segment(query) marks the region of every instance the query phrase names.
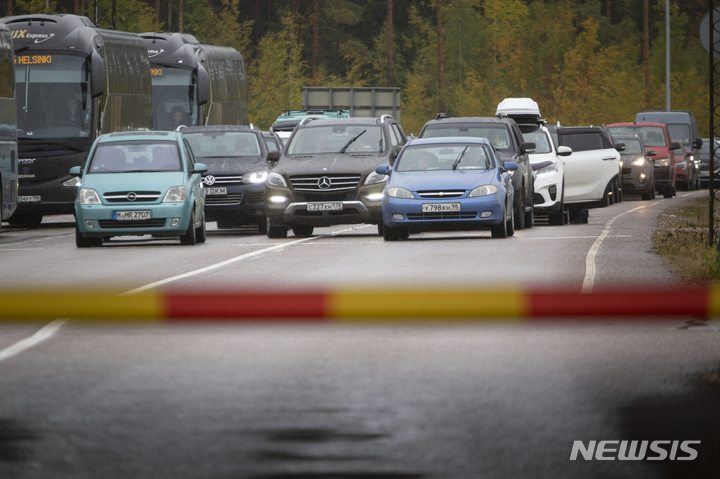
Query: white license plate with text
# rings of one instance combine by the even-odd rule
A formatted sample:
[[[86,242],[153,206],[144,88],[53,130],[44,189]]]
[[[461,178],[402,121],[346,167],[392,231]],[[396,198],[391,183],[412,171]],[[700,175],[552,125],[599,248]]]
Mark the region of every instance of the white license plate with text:
[[[425,213],[450,212],[461,212],[461,203],[423,203],[422,206],[422,212]]]
[[[343,210],[343,206],[342,202],[318,202],[314,203],[307,203],[307,211],[339,211]]]
[[[204,189],[205,191],[205,195],[227,195],[227,188],[225,187],[205,187]]]
[[[142,220],[146,220],[151,218],[151,211],[115,211],[113,214],[113,219],[117,221],[125,221]]]

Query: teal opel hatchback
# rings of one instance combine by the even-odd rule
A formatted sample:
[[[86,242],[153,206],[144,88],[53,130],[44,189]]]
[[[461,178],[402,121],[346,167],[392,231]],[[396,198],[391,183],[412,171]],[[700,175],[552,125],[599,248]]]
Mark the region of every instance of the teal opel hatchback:
[[[76,247],[100,246],[109,237],[151,234],[155,237],[179,237],[181,244],[192,244],[205,241],[204,195],[201,174],[207,170],[206,165],[194,161],[191,151],[181,133],[155,131],[114,133],[99,136],[91,149],[84,165],[73,167],[69,173],[81,177],[75,201]]]

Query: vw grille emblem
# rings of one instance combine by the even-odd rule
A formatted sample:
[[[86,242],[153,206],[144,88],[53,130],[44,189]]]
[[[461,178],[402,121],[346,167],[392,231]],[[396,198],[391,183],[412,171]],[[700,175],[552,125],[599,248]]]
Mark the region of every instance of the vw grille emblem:
[[[208,176],[204,177],[203,181],[206,185],[210,186],[214,184],[216,180],[214,176],[210,175],[206,175]]]
[[[317,184],[320,189],[326,189],[330,188],[331,184],[331,181],[329,177],[325,176],[324,176],[319,179]]]
[[[132,202],[136,200],[137,196],[135,192],[129,192],[126,197],[127,197],[127,200]]]

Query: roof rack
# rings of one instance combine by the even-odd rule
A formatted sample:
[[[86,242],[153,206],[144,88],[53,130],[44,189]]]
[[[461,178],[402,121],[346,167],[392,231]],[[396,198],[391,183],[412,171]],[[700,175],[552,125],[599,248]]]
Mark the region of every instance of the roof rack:
[[[383,123],[384,123],[386,119],[394,120],[393,116],[389,114],[384,114],[380,116],[380,122]]]
[[[302,118],[298,124],[298,126],[304,125],[305,124],[311,121],[319,119],[317,118],[319,117],[309,116],[308,117]]]
[[[436,120],[439,120],[444,119],[448,117],[446,113],[444,112],[438,112],[436,116]]]

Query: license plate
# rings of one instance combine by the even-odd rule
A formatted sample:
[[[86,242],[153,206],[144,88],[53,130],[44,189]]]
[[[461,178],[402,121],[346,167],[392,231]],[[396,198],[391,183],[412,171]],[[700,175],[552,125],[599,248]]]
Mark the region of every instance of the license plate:
[[[20,203],[37,203],[41,202],[41,196],[37,195],[32,195],[30,196],[18,196],[17,198],[17,202]]]
[[[204,188],[206,196],[207,195],[226,195],[227,193],[227,188],[225,187],[206,187]]]
[[[461,211],[461,203],[427,203],[422,205],[422,213],[445,212],[457,212]]]
[[[342,202],[320,202],[316,203],[307,203],[307,211],[339,211],[343,210],[343,206]]]
[[[113,214],[113,219],[119,221],[145,220],[150,219],[151,217],[151,211],[114,211]]]

